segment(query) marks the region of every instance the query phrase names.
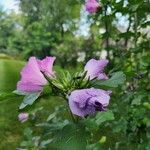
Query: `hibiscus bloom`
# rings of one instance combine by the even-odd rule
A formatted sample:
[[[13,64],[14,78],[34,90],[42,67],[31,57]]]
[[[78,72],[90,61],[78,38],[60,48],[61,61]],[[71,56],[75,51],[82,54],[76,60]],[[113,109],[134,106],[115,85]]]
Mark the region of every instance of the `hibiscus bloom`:
[[[18,120],[22,123],[28,120],[29,116],[29,114],[27,113],[20,113],[18,116]]]
[[[95,0],[87,0],[85,4],[86,10],[87,11],[90,13],[94,13],[98,11],[100,7],[99,3]]]
[[[30,93],[42,91],[43,87],[43,86],[47,84],[47,81],[44,76],[43,73],[50,78],[54,76],[54,73],[52,69],[53,68],[53,64],[55,60],[55,57],[46,57],[45,59],[41,60],[38,59],[34,57],[31,57],[25,67],[22,69],[21,74],[21,79],[17,84],[17,90],[20,91]]]
[[[107,65],[108,64],[108,60],[98,60],[92,59],[90,60],[89,60],[85,66],[84,70],[87,71],[87,78],[91,78],[89,79],[91,80],[95,78],[99,78],[98,79],[104,80],[108,79],[107,75],[104,73],[104,69]]]
[[[91,88],[89,89],[85,89],[77,90],[73,91],[69,97],[69,105],[72,113],[78,116],[79,116],[83,117],[88,115],[93,114],[97,111],[105,111],[109,103],[110,98],[109,94],[112,92],[103,90],[99,89]]]

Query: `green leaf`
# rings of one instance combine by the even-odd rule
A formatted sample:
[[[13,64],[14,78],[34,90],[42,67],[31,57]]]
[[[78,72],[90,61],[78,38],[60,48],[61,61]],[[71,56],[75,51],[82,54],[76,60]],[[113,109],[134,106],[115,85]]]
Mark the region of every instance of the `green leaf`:
[[[114,120],[114,113],[113,115],[112,111],[109,111],[105,112],[99,112],[96,116],[95,121],[97,125],[101,125],[102,123],[107,121]]]
[[[46,146],[52,142],[52,139],[47,139],[49,140],[45,140],[41,142],[39,147],[42,148],[46,148]]]
[[[29,128],[25,128],[24,132],[24,136],[29,139],[33,138],[32,137],[32,135],[33,131]]]
[[[140,4],[134,4],[136,5],[132,5],[130,8],[130,10],[135,11],[139,8]]]
[[[86,150],[103,150],[103,149],[99,142],[92,144],[88,144],[86,148]]]
[[[86,144],[85,128],[82,126],[78,124],[74,125],[76,124],[70,124],[66,126],[58,133],[57,137],[56,135],[56,140],[57,140],[55,145],[58,150],[63,150],[61,149],[68,150],[85,150]]]
[[[53,119],[55,116],[56,118],[56,113],[55,112],[53,113],[48,116],[47,121],[49,121]]]
[[[131,105],[140,105],[142,100],[144,97],[144,95],[137,95],[132,101]]]
[[[99,128],[100,127],[96,124],[95,123],[95,119],[93,118],[89,118],[91,117],[84,119],[83,118],[82,123],[84,123],[87,128],[91,131],[91,130],[94,131],[98,130]]]
[[[113,75],[110,79],[102,81],[98,81],[97,80],[96,85],[101,86],[116,87],[117,87],[125,82],[126,78],[125,74],[122,72],[121,71],[113,73]]]
[[[23,109],[24,108],[28,105],[32,105],[36,99],[40,96],[41,92],[35,92],[37,93],[32,93],[25,96],[23,100],[23,101],[19,107],[19,109]]]
[[[21,91],[16,90],[11,93],[13,93],[19,95],[28,95],[28,93]]]

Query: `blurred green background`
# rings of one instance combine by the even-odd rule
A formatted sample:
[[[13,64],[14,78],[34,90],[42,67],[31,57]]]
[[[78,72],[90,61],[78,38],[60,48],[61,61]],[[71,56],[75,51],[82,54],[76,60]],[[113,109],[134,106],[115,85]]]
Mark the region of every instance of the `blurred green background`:
[[[27,122],[22,124],[16,119],[19,112],[18,107],[22,100],[22,97],[18,97],[10,93],[16,88],[16,84],[20,77],[20,71],[30,56],[35,56],[41,59],[48,55],[56,56],[56,66],[60,65],[63,68],[68,68],[75,73],[77,69],[82,69],[85,63],[91,58],[101,59],[107,58],[110,62],[106,71],[108,74],[114,71],[123,71],[126,75],[127,79],[125,84],[113,91],[110,108],[115,115],[115,120],[105,124],[100,129],[99,136],[106,136],[106,141],[102,144],[104,149],[133,150],[137,149],[142,150],[150,150],[150,83],[149,85],[150,78],[150,0],[101,0],[102,7],[99,13],[93,14],[89,14],[85,11],[84,0],[1,0],[0,3],[0,150],[12,150],[17,148],[23,139],[23,130],[27,127],[32,126],[32,122]],[[61,102],[53,97],[48,100],[44,99],[37,103],[31,108],[27,108],[27,111],[43,106],[48,118],[48,113],[54,111],[54,106]],[[40,119],[46,118],[43,111],[40,115]]]

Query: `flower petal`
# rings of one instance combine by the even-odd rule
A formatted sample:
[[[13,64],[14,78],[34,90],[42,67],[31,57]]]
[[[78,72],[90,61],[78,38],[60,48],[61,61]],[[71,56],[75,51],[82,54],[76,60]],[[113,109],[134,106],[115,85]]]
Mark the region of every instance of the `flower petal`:
[[[87,0],[85,5],[86,9],[86,11],[88,11],[90,13],[94,13],[98,11],[98,7],[99,9],[100,7],[99,3],[95,0]]]
[[[84,70],[87,71],[87,78],[90,77],[90,80],[95,79],[93,78],[105,79],[108,77],[103,73],[105,72],[103,72],[105,67],[107,66],[108,62],[108,60],[98,60],[92,59],[90,60],[89,60],[85,66]]]
[[[28,120],[29,116],[29,114],[27,113],[20,113],[18,116],[18,120],[22,123]]]
[[[104,111],[106,106],[109,104],[110,97],[109,94],[110,92],[99,89],[89,88],[91,89],[85,89],[77,90],[73,91],[69,97],[69,105],[72,112],[74,114],[82,117],[87,115],[94,114],[97,110],[102,111]],[[95,104],[98,103],[99,105]]]
[[[17,89],[20,91],[24,91],[30,93],[35,92],[42,91],[43,87],[39,85],[35,85],[31,82],[25,82],[19,81],[17,84]]]
[[[41,87],[47,84],[47,80],[44,77],[39,68],[37,61],[35,57],[31,57],[29,60],[29,61],[26,65],[22,70],[21,73],[21,81],[18,82],[17,86],[17,90],[27,92],[35,92],[37,89],[37,91],[41,90]]]
[[[53,64],[56,58],[57,57],[46,57],[45,59],[41,60],[37,60],[40,70],[45,73],[48,77],[52,77],[54,75],[53,68]]]

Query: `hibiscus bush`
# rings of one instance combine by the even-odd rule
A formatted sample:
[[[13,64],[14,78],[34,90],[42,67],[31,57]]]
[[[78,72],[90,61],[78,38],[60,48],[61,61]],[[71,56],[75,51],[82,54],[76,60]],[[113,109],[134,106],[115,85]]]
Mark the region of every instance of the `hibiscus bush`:
[[[74,149],[84,149],[90,147],[92,143],[87,144],[88,140],[90,142],[92,139],[91,135],[95,134],[92,130],[97,130],[100,124],[105,121],[113,120],[114,116],[111,111],[107,111],[107,107],[109,103],[110,97],[112,92],[108,87],[116,87],[125,82],[125,75],[121,72],[117,72],[113,73],[111,78],[109,79],[107,75],[105,74],[104,69],[108,63],[108,60],[97,60],[93,59],[89,60],[85,66],[83,71],[77,72],[72,76],[67,70],[66,72],[62,71],[62,75],[57,73],[53,69],[53,64],[55,60],[55,57],[47,57],[42,60],[36,59],[35,57],[31,57],[26,65],[21,72],[21,80],[17,84],[17,90],[13,92],[19,95],[25,95],[24,99],[19,108],[22,109],[28,105],[32,105],[37,99],[43,95],[44,91],[47,91],[47,94],[50,95],[62,97],[66,104],[61,108],[68,109],[68,114],[69,112],[71,118],[69,119],[66,118],[59,121],[61,125],[56,128],[58,122],[55,122],[56,125],[49,130],[53,130],[42,136],[50,135],[47,138],[47,140],[41,141],[40,136],[37,140],[37,143],[29,139],[27,139],[31,141],[21,143],[21,146],[31,148],[29,147],[38,148],[42,148],[49,144],[50,146],[53,145],[52,147],[58,149],[62,148],[65,149],[73,149],[72,142],[75,142]],[[19,113],[18,118],[22,123],[28,120],[30,114],[26,113]],[[47,119],[47,125],[51,126],[53,123],[49,122],[50,120],[54,122],[56,113],[57,112],[53,112]],[[60,134],[66,130],[67,134],[62,135],[58,138],[56,132],[60,132]],[[85,136],[84,138],[79,136],[81,131]],[[91,123],[95,126],[91,131],[90,127]],[[96,114],[97,111],[101,113],[96,115]],[[70,140],[66,143],[64,140]],[[85,137],[87,133],[89,136]],[[103,87],[105,89],[99,89]],[[70,131],[67,129],[70,128]]]
[[[41,149],[60,150],[127,150],[150,150],[150,94],[149,96],[150,86],[149,82],[150,76],[149,70],[150,66],[149,52],[150,46],[150,38],[149,18],[150,2],[146,0],[50,0],[18,0],[19,13],[10,12],[8,13],[0,9],[0,104],[0,139],[0,149],[37,150]]]

